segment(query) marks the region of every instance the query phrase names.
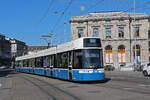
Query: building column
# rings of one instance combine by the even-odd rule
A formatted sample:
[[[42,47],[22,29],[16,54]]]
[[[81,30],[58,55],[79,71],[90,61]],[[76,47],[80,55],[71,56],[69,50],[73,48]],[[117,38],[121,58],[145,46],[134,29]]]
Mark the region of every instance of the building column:
[[[115,47],[113,50],[113,61],[115,69],[115,70],[119,70],[118,55],[118,51]]]

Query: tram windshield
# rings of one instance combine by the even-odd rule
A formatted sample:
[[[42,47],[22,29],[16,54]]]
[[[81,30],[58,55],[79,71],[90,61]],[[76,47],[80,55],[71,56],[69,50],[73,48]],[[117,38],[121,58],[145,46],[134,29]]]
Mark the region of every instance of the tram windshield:
[[[102,51],[103,50],[97,49],[88,49],[84,50],[79,50],[75,51],[74,56],[74,68],[77,69],[95,69],[103,67],[102,66],[102,53],[101,55]]]

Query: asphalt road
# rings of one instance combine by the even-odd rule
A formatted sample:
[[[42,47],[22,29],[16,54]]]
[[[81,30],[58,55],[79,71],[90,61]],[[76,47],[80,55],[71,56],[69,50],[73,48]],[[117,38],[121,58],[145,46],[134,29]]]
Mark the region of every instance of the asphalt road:
[[[78,83],[61,80],[55,79],[39,76],[29,74],[21,73],[15,73],[15,72],[11,70],[7,70],[5,71],[0,71],[0,100],[150,100],[150,79],[145,77],[139,72],[121,72],[117,71],[111,72],[106,72],[106,81],[102,82],[101,81],[97,82],[82,83]]]

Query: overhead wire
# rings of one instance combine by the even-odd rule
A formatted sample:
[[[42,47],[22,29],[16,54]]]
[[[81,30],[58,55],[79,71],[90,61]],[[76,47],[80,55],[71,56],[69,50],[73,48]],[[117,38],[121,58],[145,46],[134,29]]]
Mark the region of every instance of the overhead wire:
[[[56,22],[54,26],[51,30],[52,33],[55,31],[56,27],[61,20],[65,13],[70,7],[72,5],[72,1],[74,0],[70,0],[70,1],[68,5],[61,14],[61,15]]]
[[[86,10],[86,12],[90,12],[89,11],[97,6],[105,1],[106,0],[101,0],[97,2],[96,3]]]
[[[87,12],[90,12],[88,11],[94,8],[98,5],[104,2],[105,1],[107,0],[102,0],[96,3],[96,4],[92,6],[88,9],[87,8]],[[134,9],[133,7],[131,8],[130,8],[122,12],[121,12],[113,15],[120,15],[125,12],[127,12]],[[140,9],[142,7],[149,7],[150,5],[138,5],[136,6],[137,8],[135,9]],[[139,3],[146,3],[144,4],[150,3],[150,1],[143,1]],[[113,1],[114,0],[112,0],[112,1]]]
[[[115,14],[114,13],[115,16],[123,14],[125,12],[126,12],[130,11],[134,9],[134,7],[130,8],[122,12]],[[137,8],[135,9],[140,9],[144,7],[150,7],[150,5],[140,5],[136,6]]]
[[[52,2],[50,2],[48,7],[46,11],[40,20],[40,24],[48,15],[48,13],[54,2],[54,0],[49,0]]]
[[[61,15],[53,26],[53,28],[51,29],[50,33],[54,33],[54,32],[58,24],[59,24],[66,11],[67,11],[73,3],[81,3],[81,2],[78,2],[77,1],[76,2],[75,1],[73,2],[73,0],[71,0],[69,2],[68,1],[64,1],[64,0],[56,0],[56,1],[67,2],[70,4],[64,9],[64,11],[61,13]],[[106,1],[106,0],[101,0],[97,2],[95,4],[92,4],[92,6],[86,10],[86,12],[89,12],[90,10],[96,7],[104,2],[103,2]],[[45,15],[42,17],[41,21],[44,20],[45,17],[47,17],[47,14],[54,0],[51,0],[51,2],[47,10],[46,11]],[[130,8],[129,9],[123,12],[121,12],[116,15],[122,14],[122,13],[132,10],[133,8]],[[147,2],[145,1],[145,3],[149,3],[150,1],[147,1]],[[142,6],[136,6],[136,7],[142,7]],[[108,0],[107,0],[108,1]],[[145,6],[144,6],[145,7]],[[139,8],[138,8],[139,9]]]
[[[96,7],[105,1],[116,1],[116,0],[101,0],[97,2],[96,3],[86,10],[84,11],[88,12],[92,9],[96,8]],[[138,1],[136,2],[145,3],[150,3],[150,1]],[[122,0],[118,0],[117,1],[121,1]],[[126,1],[127,1],[128,0],[126,0]]]

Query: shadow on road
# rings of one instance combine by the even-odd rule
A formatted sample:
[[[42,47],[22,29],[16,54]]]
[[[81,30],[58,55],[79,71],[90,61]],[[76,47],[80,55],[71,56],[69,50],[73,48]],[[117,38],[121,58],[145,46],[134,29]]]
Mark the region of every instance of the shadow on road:
[[[100,84],[109,82],[111,79],[112,78],[105,78],[105,80],[95,81],[72,81],[61,79],[58,80],[64,81],[76,83],[81,84]]]
[[[12,69],[1,69],[0,72],[0,77],[4,77],[8,75],[9,74],[15,74],[14,70]]]
[[[106,83],[112,79],[108,78],[105,78],[105,80],[95,81],[86,81],[80,82],[76,82],[74,83],[85,84],[97,84]]]

